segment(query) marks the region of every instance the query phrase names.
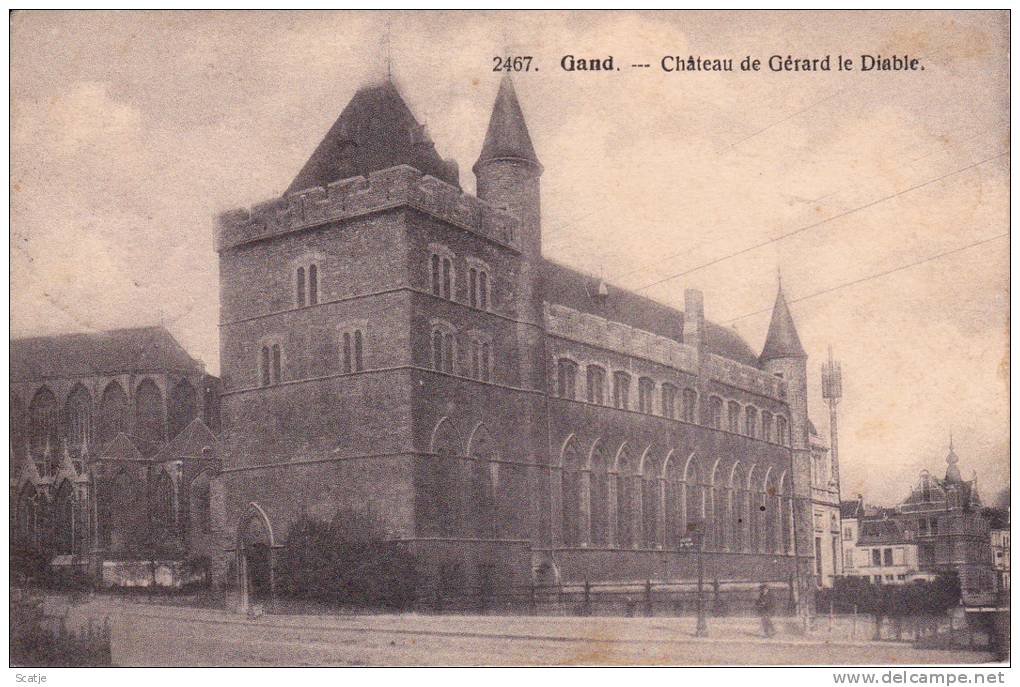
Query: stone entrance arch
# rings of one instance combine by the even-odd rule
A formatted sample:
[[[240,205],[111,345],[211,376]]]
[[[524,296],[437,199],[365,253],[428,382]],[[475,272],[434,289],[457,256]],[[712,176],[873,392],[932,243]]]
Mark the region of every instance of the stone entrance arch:
[[[258,504],[252,503],[238,524],[236,547],[238,566],[238,584],[240,595],[240,610],[245,613],[254,605],[266,604],[272,600],[275,588],[274,569],[274,552],[276,545],[270,521],[264,510]]]

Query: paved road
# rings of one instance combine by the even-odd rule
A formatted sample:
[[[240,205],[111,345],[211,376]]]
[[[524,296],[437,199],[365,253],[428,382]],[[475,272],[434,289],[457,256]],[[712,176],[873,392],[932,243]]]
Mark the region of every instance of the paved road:
[[[92,608],[90,615],[105,614],[111,617],[113,629],[113,660],[116,665],[273,666],[375,665],[608,665],[631,664],[685,665],[728,664],[810,664],[835,665],[868,664],[973,663],[991,660],[986,652],[918,650],[901,643],[848,642],[828,643],[812,638],[785,636],[767,640],[753,635],[754,620],[729,618],[714,623],[711,638],[693,638],[690,618],[609,618],[429,616],[365,616],[342,618],[315,616],[268,616],[252,621],[218,611],[138,605],[121,605],[117,607]]]

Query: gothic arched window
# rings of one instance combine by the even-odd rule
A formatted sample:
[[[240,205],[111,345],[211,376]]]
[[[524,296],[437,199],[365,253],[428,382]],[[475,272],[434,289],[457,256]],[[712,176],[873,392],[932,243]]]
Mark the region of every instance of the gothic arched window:
[[[609,501],[610,497],[609,480],[609,457],[603,445],[600,441],[591,453],[591,485],[590,492],[591,542],[598,546],[609,546],[610,540]]]
[[[175,437],[186,428],[188,424],[198,416],[198,407],[197,390],[185,379],[181,379],[173,388],[171,392],[170,413],[170,436]]]
[[[75,453],[81,452],[82,448],[91,442],[93,430],[93,416],[91,395],[83,385],[78,383],[70,394],[65,405],[67,436],[69,448]]]
[[[135,435],[145,440],[159,444],[165,440],[165,406],[162,394],[157,385],[150,379],[146,379],[137,387],[135,395],[136,416]]]
[[[29,429],[30,445],[33,456],[42,457],[48,446],[54,456],[59,449],[59,423],[56,398],[49,388],[43,387],[37,391],[30,404],[29,411]]]
[[[100,404],[98,437],[100,444],[104,446],[110,442],[117,434],[129,431],[129,404],[127,396],[122,387],[116,380],[108,384],[103,392]]]
[[[557,395],[562,398],[573,400],[576,398],[576,387],[577,363],[568,359],[561,359],[557,361]]]

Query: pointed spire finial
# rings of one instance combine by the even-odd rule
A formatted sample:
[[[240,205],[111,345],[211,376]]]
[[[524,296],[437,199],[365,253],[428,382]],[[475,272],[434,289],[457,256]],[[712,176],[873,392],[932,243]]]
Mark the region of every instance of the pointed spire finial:
[[[391,83],[392,79],[392,64],[391,41],[391,20],[387,19],[385,27],[384,40],[384,44],[386,68],[386,80]]]
[[[949,432],[949,448],[951,452],[952,452],[954,448],[953,435],[952,427],[950,427]]]
[[[782,277],[781,266],[777,264],[777,275],[778,291],[782,293]]]

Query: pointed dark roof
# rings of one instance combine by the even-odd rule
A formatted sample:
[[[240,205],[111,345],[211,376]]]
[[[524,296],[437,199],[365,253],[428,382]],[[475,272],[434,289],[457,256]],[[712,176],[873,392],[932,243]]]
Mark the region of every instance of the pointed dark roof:
[[[575,310],[596,315],[683,343],[684,312],[667,305],[611,284],[606,287],[608,291],[607,297],[598,301],[592,297],[604,283],[598,278],[543,258],[541,275],[546,299],[551,303],[560,304]],[[706,320],[704,333],[706,349],[710,352],[751,367],[759,367],[755,354],[737,332]]]
[[[791,358],[808,357],[801,343],[790,311],[781,287],[777,295],[767,336],[760,358],[760,362],[782,358]]]
[[[535,152],[519,102],[509,74],[502,79],[490,118],[486,135],[479,158],[474,167],[475,171],[483,163],[491,160],[512,158],[524,160],[540,165]]]
[[[28,381],[51,377],[77,377],[126,372],[159,370],[189,372],[203,372],[203,366],[188,353],[163,326],[153,326],[91,333],[78,333],[54,336],[13,339],[10,343],[10,372],[12,381]]]
[[[418,122],[393,83],[387,81],[381,84],[362,87],[354,95],[286,191],[290,193],[316,187],[323,187],[339,180],[359,176],[366,176],[371,172],[405,164],[449,183],[459,185],[456,163],[441,160],[423,125]]]
[[[153,457],[154,462],[159,462],[183,459],[203,459],[210,460],[216,457],[218,452],[218,442],[215,436],[200,418],[195,418],[175,437]],[[205,448],[211,449],[211,453],[206,455]]]

